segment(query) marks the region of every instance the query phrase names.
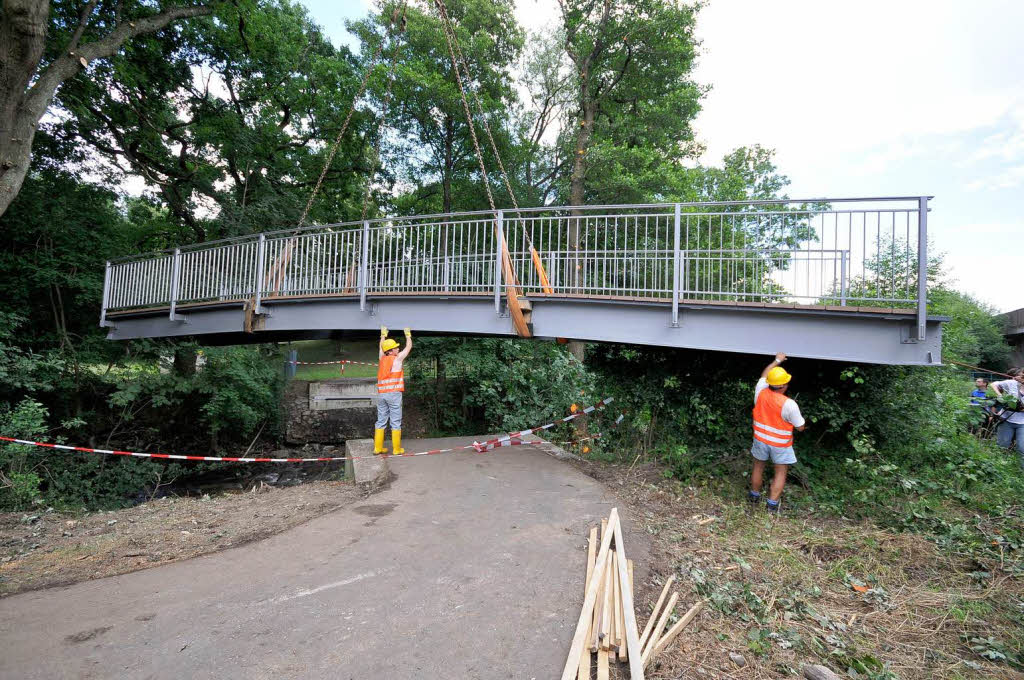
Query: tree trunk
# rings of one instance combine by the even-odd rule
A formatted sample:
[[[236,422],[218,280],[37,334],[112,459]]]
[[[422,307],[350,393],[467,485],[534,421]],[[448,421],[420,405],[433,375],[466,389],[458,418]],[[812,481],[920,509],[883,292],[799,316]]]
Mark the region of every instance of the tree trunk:
[[[25,94],[44,52],[48,24],[49,4],[47,0],[5,0],[0,18],[0,216],[4,213],[20,189],[28,170],[31,146],[38,120],[26,107]]]
[[[79,25],[62,54],[37,74],[38,67],[45,50],[50,9],[48,0],[3,0],[0,16],[0,215],[4,214],[20,190],[30,167],[32,145],[38,124],[52,102],[58,88],[66,80],[78,74],[91,61],[111,56],[117,52],[125,42],[139,35],[155,33],[176,20],[210,14],[211,6],[172,7],[159,14],[139,19],[125,20],[118,24],[104,37],[81,46],[79,41],[96,3],[87,4]]]
[[[596,103],[590,97],[588,72],[584,69],[580,83],[579,103],[581,118],[580,130],[576,137],[572,170],[570,180],[570,206],[584,206],[586,201],[585,191],[586,153],[592,138],[594,117],[596,112]],[[576,254],[580,247],[580,219],[569,219],[567,233],[569,249]],[[570,353],[583,365],[585,357],[585,343],[578,340],[569,340],[568,347]],[[569,262],[573,290],[577,293],[581,292],[581,266],[576,261]],[[581,418],[574,420],[578,437],[586,436],[587,430],[585,420]],[[574,209],[570,212],[573,217],[582,217],[583,211]]]
[[[196,354],[194,350],[182,348],[176,348],[174,352],[173,365],[175,373],[183,377],[191,377],[195,375],[196,371]]]

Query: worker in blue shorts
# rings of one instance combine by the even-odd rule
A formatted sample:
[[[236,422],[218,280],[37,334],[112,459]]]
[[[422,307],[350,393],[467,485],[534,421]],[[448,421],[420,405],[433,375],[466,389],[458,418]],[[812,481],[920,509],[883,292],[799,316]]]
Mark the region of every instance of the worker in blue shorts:
[[[761,502],[764,470],[770,460],[774,466],[774,474],[765,503],[768,512],[779,513],[781,495],[785,484],[789,467],[797,462],[793,444],[793,430],[802,431],[806,429],[805,421],[796,402],[785,395],[792,377],[780,364],[786,360],[786,354],[779,352],[772,363],[765,367],[755,387],[754,395],[752,456],[754,461],[748,500],[753,503]]]

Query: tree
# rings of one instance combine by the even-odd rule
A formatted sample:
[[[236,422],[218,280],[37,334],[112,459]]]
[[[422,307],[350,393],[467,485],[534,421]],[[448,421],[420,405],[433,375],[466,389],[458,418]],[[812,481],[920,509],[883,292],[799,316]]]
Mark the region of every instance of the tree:
[[[390,156],[413,189],[398,199],[402,210],[424,212],[488,207],[479,188],[481,177],[443,26],[438,15],[410,5],[398,63],[390,120],[398,134],[393,137]],[[478,117],[473,97],[478,100],[498,145],[499,153],[506,152],[510,143],[506,127],[509,108],[515,100],[510,71],[524,42],[509,0],[457,0],[444,3],[469,71],[463,82],[473,116]],[[379,12],[351,27],[362,39],[365,54],[372,51],[384,38],[395,5],[385,3]],[[496,170],[496,160],[483,137],[482,120],[476,121],[481,148],[489,170]]]
[[[526,56],[521,66],[526,103],[518,122],[519,151],[520,157],[518,164],[522,169],[524,187],[530,193],[525,204],[538,206],[547,204],[557,190],[558,182],[566,164],[565,145],[550,139],[552,132],[568,124],[566,119],[574,100],[573,89],[576,82],[565,56],[565,38],[563,30],[557,27],[549,31],[532,34],[529,39],[532,48]]]
[[[601,203],[637,202],[652,179],[656,182],[665,167],[677,166],[688,154],[687,144],[693,139],[690,125],[698,110],[702,89],[689,79],[696,54],[694,37],[695,10],[688,6],[662,0],[559,0],[565,34],[565,51],[574,66],[577,77],[575,119],[565,132],[572,149],[572,163],[568,186],[568,204],[581,207],[591,200]],[[578,221],[570,220],[568,238],[570,247],[578,247]],[[583,342],[572,341],[569,348],[582,362],[584,351]]]
[[[138,41],[91,71],[89,79],[76,79],[60,91],[57,102],[67,114],[54,128],[54,133],[70,140],[82,140],[98,152],[112,170],[110,180],[124,174],[139,175],[156,191],[175,221],[185,226],[192,241],[295,226],[320,173],[331,145],[352,108],[360,81],[359,65],[347,49],[335,49],[301,7],[284,0],[250,0],[244,3],[219,5],[210,20]],[[356,111],[334,157],[309,220],[331,222],[350,216],[361,200],[370,165],[366,131],[374,120],[371,113]]]
[[[695,154],[691,124],[697,113],[704,90],[690,79],[696,56],[696,42],[693,36],[696,10],[684,4],[659,0],[560,0],[565,36],[565,51],[574,66],[577,77],[575,121],[567,133],[573,159],[567,191],[570,205],[583,205],[592,200],[602,203],[633,203],[656,188],[661,173]]]
[[[32,145],[38,125],[50,106],[59,86],[89,67],[90,63],[110,57],[135,38],[153,34],[180,20],[211,14],[211,5],[166,6],[162,7],[140,0],[89,0],[79,15],[74,14],[70,3],[58,3],[51,17],[49,0],[4,0],[0,20],[0,163],[0,216],[4,213],[19,191],[28,171]]]

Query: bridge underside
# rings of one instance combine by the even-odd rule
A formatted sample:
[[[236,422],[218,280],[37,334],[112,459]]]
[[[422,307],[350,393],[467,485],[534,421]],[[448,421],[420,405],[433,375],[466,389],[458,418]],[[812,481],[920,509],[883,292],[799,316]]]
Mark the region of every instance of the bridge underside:
[[[913,310],[692,301],[680,303],[679,326],[672,326],[669,300],[603,299],[531,295],[533,336],[762,354],[784,351],[795,357],[884,364],[925,365],[941,363],[941,317],[928,318],[926,340],[915,340],[915,316]],[[394,329],[408,327],[421,334],[515,336],[508,313],[497,313],[490,295],[405,295],[367,297],[365,310],[361,310],[359,296],[265,299],[262,304],[267,313],[256,318],[254,333],[246,333],[244,303],[239,301],[177,306],[178,320],[171,320],[166,308],[108,314],[109,340],[166,337],[191,337],[210,344],[238,344],[322,337],[326,335],[374,333],[382,324]]]

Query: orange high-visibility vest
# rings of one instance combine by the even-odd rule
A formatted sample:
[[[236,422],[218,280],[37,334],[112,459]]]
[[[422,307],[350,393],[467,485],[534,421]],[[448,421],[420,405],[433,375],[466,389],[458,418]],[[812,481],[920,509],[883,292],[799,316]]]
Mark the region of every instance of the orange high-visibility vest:
[[[404,370],[396,371],[392,371],[393,364],[398,356],[385,356],[380,359],[377,376],[377,390],[379,394],[394,392],[404,392]]]
[[[791,446],[793,442],[793,425],[785,421],[782,416],[782,408],[788,398],[782,393],[773,391],[769,388],[765,388],[760,392],[753,411],[753,435],[755,439],[771,446],[783,448]]]

